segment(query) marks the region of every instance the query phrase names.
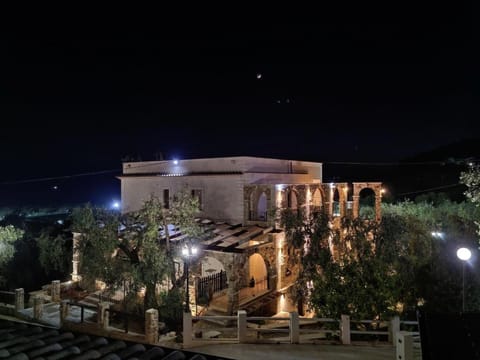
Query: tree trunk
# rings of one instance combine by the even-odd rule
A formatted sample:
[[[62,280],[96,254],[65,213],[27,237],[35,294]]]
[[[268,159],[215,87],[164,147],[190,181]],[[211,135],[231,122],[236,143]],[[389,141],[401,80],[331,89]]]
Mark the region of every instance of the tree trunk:
[[[155,293],[156,288],[155,284],[147,284],[144,299],[144,311],[145,311],[152,308],[158,308],[158,305],[156,295],[156,291]]]

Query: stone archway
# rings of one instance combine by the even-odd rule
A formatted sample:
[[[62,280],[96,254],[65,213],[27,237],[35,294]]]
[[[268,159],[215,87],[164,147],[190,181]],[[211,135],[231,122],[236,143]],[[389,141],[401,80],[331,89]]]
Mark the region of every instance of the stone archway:
[[[312,192],[311,199],[311,206],[313,207],[313,211],[317,211],[323,208],[324,199],[324,195],[321,189],[322,188],[314,188]]]
[[[248,261],[248,287],[260,287],[264,289],[268,289],[268,275],[267,266],[262,256],[258,253],[253,253],[255,254],[250,255]]]
[[[265,192],[262,192],[259,197],[257,203],[257,208],[256,212],[257,214],[257,219],[261,221],[266,221],[267,219],[267,197]]]
[[[299,204],[298,199],[298,195],[296,190],[292,187],[288,187],[286,190],[286,207],[293,210],[298,209]]]
[[[354,218],[359,217],[359,207],[360,193],[363,189],[368,188],[373,190],[375,198],[375,220],[379,222],[381,219],[381,205],[382,183],[380,182],[353,182],[353,214]]]
[[[254,222],[259,221],[264,222],[268,221],[268,210],[272,208],[271,201],[271,190],[269,186],[261,185],[250,185],[244,187],[244,216],[245,222],[250,221]]]

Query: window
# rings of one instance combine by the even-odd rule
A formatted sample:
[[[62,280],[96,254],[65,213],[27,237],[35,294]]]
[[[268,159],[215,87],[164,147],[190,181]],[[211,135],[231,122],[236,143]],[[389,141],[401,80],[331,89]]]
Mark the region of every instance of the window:
[[[165,209],[169,209],[169,189],[164,189],[163,192],[163,199],[164,207]]]
[[[191,192],[192,197],[196,197],[198,199],[199,207],[200,210],[203,210],[202,192],[202,190],[198,189],[197,189],[192,189]]]

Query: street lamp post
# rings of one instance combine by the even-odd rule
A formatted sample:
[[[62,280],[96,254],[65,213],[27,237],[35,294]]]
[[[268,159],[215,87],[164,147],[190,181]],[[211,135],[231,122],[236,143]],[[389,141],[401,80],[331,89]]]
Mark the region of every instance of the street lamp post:
[[[197,254],[197,249],[196,247],[189,244],[186,244],[182,249],[182,255],[185,259],[184,263],[184,267],[186,278],[186,287],[185,302],[185,306],[184,311],[186,312],[190,312],[189,289],[189,263],[191,258]]]
[[[471,251],[467,248],[462,247],[457,250],[457,256],[461,261],[462,259],[462,312],[465,312],[465,264],[471,257]]]

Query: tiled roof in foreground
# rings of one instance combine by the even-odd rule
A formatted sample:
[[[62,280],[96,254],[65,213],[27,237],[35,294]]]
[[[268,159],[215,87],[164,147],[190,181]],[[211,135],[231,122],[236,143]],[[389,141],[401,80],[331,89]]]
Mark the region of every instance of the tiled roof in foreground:
[[[58,360],[62,359],[75,360],[103,359],[116,360],[130,359],[147,360],[158,360],[163,359],[174,360],[225,360],[230,358],[220,357],[182,350],[130,342],[114,339],[71,332],[32,324],[0,319],[0,359],[24,360],[33,359]]]

